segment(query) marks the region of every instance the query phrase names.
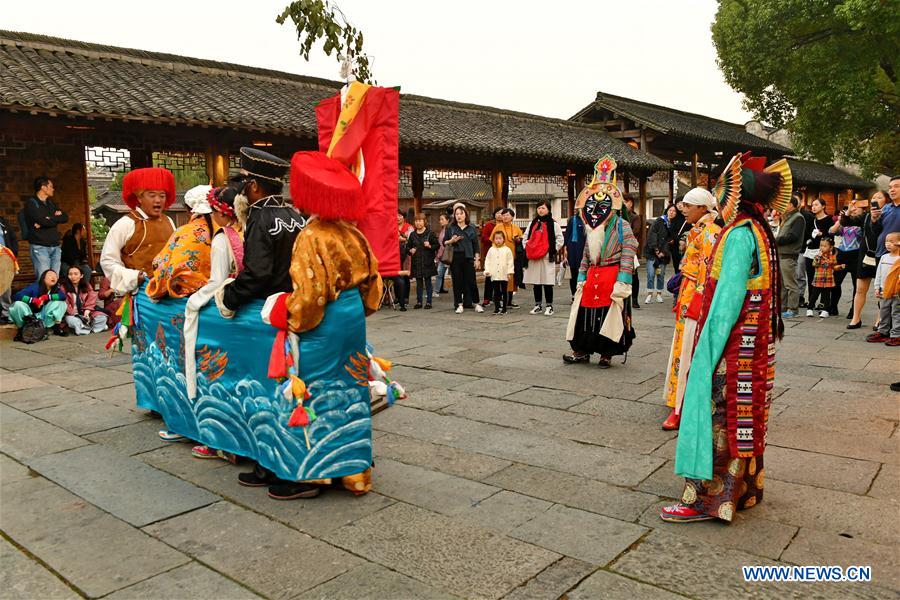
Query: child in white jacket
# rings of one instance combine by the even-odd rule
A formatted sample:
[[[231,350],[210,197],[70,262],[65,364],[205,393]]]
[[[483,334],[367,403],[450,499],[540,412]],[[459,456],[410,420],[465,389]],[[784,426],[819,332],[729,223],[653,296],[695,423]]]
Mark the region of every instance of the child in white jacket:
[[[491,278],[494,304],[494,314],[506,314],[507,310],[506,303],[508,284],[510,287],[514,275],[515,265],[513,253],[505,244],[505,235],[503,231],[497,231],[492,236],[492,247],[488,250],[484,262],[484,275]]]

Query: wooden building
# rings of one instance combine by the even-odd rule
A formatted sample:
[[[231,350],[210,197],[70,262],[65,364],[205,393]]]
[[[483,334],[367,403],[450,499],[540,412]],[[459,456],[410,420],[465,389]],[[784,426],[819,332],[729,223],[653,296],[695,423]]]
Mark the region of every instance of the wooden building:
[[[793,158],[794,151],[789,147],[750,132],[747,126],[598,91],[596,99],[570,118],[575,121],[599,125],[611,136],[670,162],[675,168],[676,176],[669,178],[669,201],[674,199],[682,182],[689,188],[699,185],[711,188],[715,182],[715,177],[735,153],[751,150],[756,155],[764,155],[771,161],[788,156],[794,173],[795,190],[803,196],[822,196],[833,209],[857,193],[873,188],[871,182],[826,164]],[[658,216],[658,208],[663,204],[658,202],[653,206],[648,204],[643,212],[649,216]]]
[[[157,164],[178,171],[205,171],[211,180],[220,184],[237,165],[237,148],[250,144],[287,158],[296,151],[317,147],[316,103],[338,92],[341,82],[219,62],[0,30],[0,199],[0,213],[13,223],[23,200],[32,194],[31,181],[43,173],[55,179],[57,203],[72,215],[71,221],[89,222],[90,210],[86,165],[109,165],[117,171]],[[608,135],[602,127],[488,107],[405,94],[401,96],[400,121],[401,180],[412,192],[412,206],[418,211],[426,201],[426,191],[437,178],[473,179],[490,186],[488,205],[506,204],[511,175],[565,177],[571,203],[575,190],[600,156],[608,152],[617,158],[626,181],[671,168],[671,164]],[[32,278],[26,243],[20,246],[21,279]]]

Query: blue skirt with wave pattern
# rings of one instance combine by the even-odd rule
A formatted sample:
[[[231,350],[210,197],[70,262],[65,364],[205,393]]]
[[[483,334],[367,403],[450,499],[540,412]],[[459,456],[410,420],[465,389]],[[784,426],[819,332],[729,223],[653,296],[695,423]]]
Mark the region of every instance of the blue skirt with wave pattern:
[[[267,377],[268,363],[276,331],[260,319],[261,300],[243,306],[233,320],[222,319],[213,303],[201,310],[197,343],[197,396],[188,400],[184,373],[182,324],[186,299],[166,299],[153,304],[142,291],[136,297],[138,323],[133,331],[132,360],[138,407],[161,413],[168,429],[216,449],[253,459],[281,478],[294,481],[338,477],[360,473],[372,465],[370,400],[366,376],[366,341],[364,308],[358,290],[344,291],[337,300],[327,305],[322,323],[313,330],[299,335],[299,375],[307,384],[311,397],[304,405],[311,407],[317,417],[307,428],[286,426],[295,404],[278,393],[278,382]]]

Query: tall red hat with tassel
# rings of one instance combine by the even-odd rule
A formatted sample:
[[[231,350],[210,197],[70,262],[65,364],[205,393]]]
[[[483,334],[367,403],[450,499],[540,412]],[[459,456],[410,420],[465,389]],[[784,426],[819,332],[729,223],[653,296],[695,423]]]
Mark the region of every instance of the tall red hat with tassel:
[[[291,162],[290,177],[290,187],[292,199],[295,206],[304,213],[317,215],[323,220],[336,220],[359,221],[365,214],[366,209],[359,180],[345,165],[322,152],[314,151],[295,152]]]

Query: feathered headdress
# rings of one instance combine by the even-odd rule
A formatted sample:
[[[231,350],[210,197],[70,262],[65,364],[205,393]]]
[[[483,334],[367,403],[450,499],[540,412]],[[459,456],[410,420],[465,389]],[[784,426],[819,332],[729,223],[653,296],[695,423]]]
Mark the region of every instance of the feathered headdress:
[[[792,192],[792,175],[786,159],[781,159],[766,168],[766,157],[752,157],[750,152],[734,156],[726,166],[713,191],[720,209],[719,211],[726,225],[734,222],[740,202],[749,202],[781,212],[785,211],[790,200]]]

